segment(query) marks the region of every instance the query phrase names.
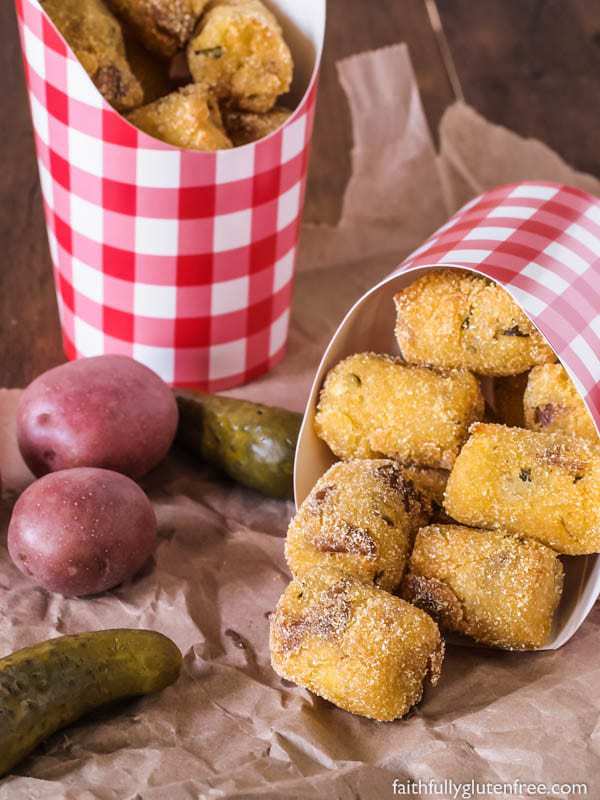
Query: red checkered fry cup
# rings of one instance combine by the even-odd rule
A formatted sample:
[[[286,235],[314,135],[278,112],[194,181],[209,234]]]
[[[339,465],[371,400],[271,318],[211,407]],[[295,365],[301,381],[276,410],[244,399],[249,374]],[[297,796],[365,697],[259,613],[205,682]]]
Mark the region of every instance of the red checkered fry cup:
[[[106,103],[37,0],[16,0],[43,198],[65,348],[69,359],[108,353],[125,353],[148,365],[170,384],[218,391],[243,383],[270,369],[283,357],[287,336],[292,287],[325,22],[325,0],[277,0],[269,4],[279,18],[295,59],[295,78],[291,96],[295,112],[282,128],[257,143],[214,153],[183,150],[160,142],[137,130]]]
[[[300,435],[295,464],[295,498],[298,506],[335,458],[314,432],[314,416],[320,388],[328,371],[342,359],[354,353],[368,351],[396,354],[394,294],[431,268],[464,268],[494,279],[507,290],[549,342],[576,385],[596,424],[600,428],[600,200],[577,189],[547,182],[526,182],[498,187],[470,201],[391,274],[362,297],[347,313],[327,348],[315,376]],[[569,640],[587,616],[600,593],[600,560],[599,556],[562,557],[566,576],[562,602],[558,611],[552,640],[542,649],[556,649]]]

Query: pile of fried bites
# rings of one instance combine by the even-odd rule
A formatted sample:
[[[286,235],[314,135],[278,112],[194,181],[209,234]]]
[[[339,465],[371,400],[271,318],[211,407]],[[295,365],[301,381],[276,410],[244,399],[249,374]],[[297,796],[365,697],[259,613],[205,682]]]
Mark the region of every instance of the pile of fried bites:
[[[440,628],[468,636],[485,645],[514,650],[538,648],[548,641],[563,587],[563,567],[558,554],[579,555],[600,552],[600,446],[594,424],[578,392],[548,344],[504,289],[484,277],[458,270],[433,270],[396,295],[396,336],[403,358],[371,353],[354,354],[332,368],[323,383],[314,428],[339,460],[319,480],[289,526],[285,552],[293,578],[279,602],[271,624],[272,663],[276,672],[347,710],[381,721],[403,716],[421,698],[426,675],[436,684],[444,657]]]
[[[231,148],[258,140],[280,127],[292,112],[276,101],[291,88],[293,60],[276,17],[258,0],[86,0],[40,0],[43,7],[62,34],[105,99],[134,125],[148,134],[177,147],[208,151]]]

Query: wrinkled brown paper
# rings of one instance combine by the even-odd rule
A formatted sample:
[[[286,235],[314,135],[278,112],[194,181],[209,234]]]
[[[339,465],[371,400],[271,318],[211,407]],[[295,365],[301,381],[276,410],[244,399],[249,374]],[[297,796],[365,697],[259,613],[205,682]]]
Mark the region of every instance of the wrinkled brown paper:
[[[283,682],[269,669],[268,616],[288,580],[282,541],[293,504],[270,501],[221,481],[215,474],[177,453],[145,481],[160,519],[160,542],[154,567],[113,592],[90,599],[65,599],[36,588],[11,565],[5,546],[5,524],[16,492],[31,480],[18,455],[14,439],[14,408],[19,392],[0,392],[0,464],[4,485],[4,525],[0,540],[0,655],[59,634],[119,626],[156,628],[173,638],[185,654],[185,669],[178,683],[161,694],[95,716],[58,734],[0,784],[0,800],[93,800],[175,800],[209,798],[321,798],[347,800],[394,797],[392,780],[588,782],[588,798],[600,798],[600,610],[597,606],[575,637],[559,652],[517,654],[449,646],[441,682],[407,720],[389,724],[355,718],[307,692]],[[354,130],[353,170],[338,227],[308,226],[304,228],[288,357],[268,376],[232,394],[301,410],[322,350],[347,308],[470,197],[499,183],[523,179],[563,180],[600,196],[600,182],[573,171],[544,145],[490,124],[461,103],[449,108],[441,124],[441,152],[435,154],[405,46],[399,46],[347,59],[339,65],[340,78],[350,101]]]

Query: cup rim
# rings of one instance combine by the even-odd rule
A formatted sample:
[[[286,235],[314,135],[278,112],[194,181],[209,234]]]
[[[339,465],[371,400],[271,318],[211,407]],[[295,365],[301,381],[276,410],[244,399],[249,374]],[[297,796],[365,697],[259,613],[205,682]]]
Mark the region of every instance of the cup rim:
[[[226,153],[230,150],[202,151],[173,145],[151,136],[138,128],[129,121],[124,114],[116,110],[102,95],[95,85],[71,47],[42,5],[40,0],[22,0],[32,3],[44,16],[53,29],[58,38],[62,41],[69,56],[73,58],[84,72],[92,88],[100,97],[103,111],[111,112],[119,117],[128,129],[135,131],[142,146],[146,145],[150,149],[161,151],[174,151],[187,154],[192,154],[191,158],[203,158],[214,157],[216,153]],[[318,79],[323,51],[327,16],[327,5],[326,0],[319,0],[319,4],[322,10],[322,23],[319,28],[318,37],[312,42],[316,45],[313,67],[306,88],[291,115],[277,128],[256,142],[251,142],[231,149],[237,153],[256,146],[258,142],[266,142],[276,135],[284,128],[294,122],[306,103]]]

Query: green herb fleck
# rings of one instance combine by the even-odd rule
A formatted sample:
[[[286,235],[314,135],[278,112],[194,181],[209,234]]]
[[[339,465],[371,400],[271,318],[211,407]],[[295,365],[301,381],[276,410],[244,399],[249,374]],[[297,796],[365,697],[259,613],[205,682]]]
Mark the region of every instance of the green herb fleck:
[[[220,46],[215,46],[215,47],[198,50],[195,51],[195,55],[203,55],[209,58],[218,59],[222,57],[223,53],[223,48]]]

